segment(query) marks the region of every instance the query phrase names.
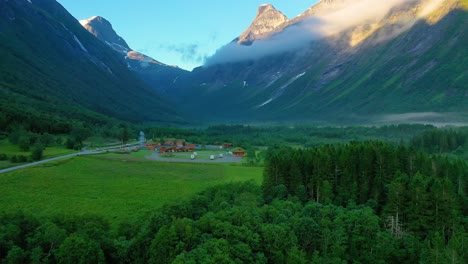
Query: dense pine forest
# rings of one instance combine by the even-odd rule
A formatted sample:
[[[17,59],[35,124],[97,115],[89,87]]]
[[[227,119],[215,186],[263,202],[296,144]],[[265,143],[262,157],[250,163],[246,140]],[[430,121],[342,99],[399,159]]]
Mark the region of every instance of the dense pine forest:
[[[261,187],[253,183],[234,183],[209,189],[183,202],[157,210],[152,216],[134,223],[123,223],[116,229],[104,220],[94,216],[68,217],[60,216],[44,219],[22,213],[4,214],[0,217],[0,257],[4,263],[223,263],[467,263],[467,185],[468,167],[465,161],[445,155],[433,155],[417,150],[415,146],[407,146],[376,141],[341,143],[310,148],[270,147],[265,156],[264,180]],[[431,133],[414,138],[415,143]]]

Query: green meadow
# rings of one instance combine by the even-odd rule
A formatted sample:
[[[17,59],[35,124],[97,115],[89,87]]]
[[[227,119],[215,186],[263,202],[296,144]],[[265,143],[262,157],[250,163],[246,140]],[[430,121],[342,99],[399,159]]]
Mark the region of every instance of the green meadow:
[[[260,184],[262,177],[263,168],[223,164],[183,163],[169,163],[150,161],[143,157],[145,152],[128,154],[109,154],[89,156],[82,156],[45,164],[0,175],[0,212],[13,212],[19,210],[41,217],[47,217],[57,215],[71,216],[76,215],[96,215],[104,217],[114,224],[126,221],[132,221],[147,214],[164,205],[178,202],[191,196],[209,187],[226,183],[252,180]]]
[[[16,145],[12,144],[7,140],[0,140],[0,154],[6,154],[9,158],[13,155],[21,155],[27,157],[31,156],[31,151],[23,151]],[[63,146],[49,146],[44,149],[43,155],[43,159],[55,157],[65,155],[72,153],[77,152],[77,151],[64,148]],[[26,163],[12,163],[8,160],[0,161],[0,169],[2,169],[19,165]]]

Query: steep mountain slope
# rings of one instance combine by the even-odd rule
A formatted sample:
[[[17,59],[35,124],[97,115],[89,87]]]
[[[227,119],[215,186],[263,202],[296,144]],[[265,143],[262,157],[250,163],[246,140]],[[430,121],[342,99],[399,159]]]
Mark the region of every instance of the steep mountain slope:
[[[146,121],[151,122],[176,121],[180,119],[154,91],[128,70],[127,65],[116,57],[113,50],[90,34],[59,4],[54,0],[14,0],[16,1],[0,0],[0,108],[2,115],[2,122],[6,124],[14,122],[21,123],[21,118],[36,118],[44,120],[57,119],[70,120],[85,120],[95,123],[107,116],[130,121]]]
[[[192,75],[179,82],[186,95],[182,100],[198,95],[202,101],[210,102],[209,106],[199,111],[200,115],[221,120],[265,121],[290,120],[336,121],[368,119],[377,115],[398,114],[417,112],[453,112],[466,115],[468,111],[468,56],[466,46],[468,35],[466,1],[446,0],[394,0],[392,5],[369,7],[373,12],[366,14],[361,7],[372,2],[367,0],[355,1],[351,8],[348,0],[330,0],[321,2],[293,20],[289,20],[265,36],[258,37],[249,47],[231,43],[221,49],[206,65],[195,70]]]
[[[118,52],[119,56],[125,59],[128,64],[129,69],[133,71],[143,80],[152,87],[159,92],[165,92],[172,87],[174,83],[180,76],[188,73],[188,72],[175,66],[166,65],[148,56],[133,50],[128,46],[124,39],[119,36],[114,30],[110,22],[99,16],[80,21],[84,28],[94,35],[100,40]]]

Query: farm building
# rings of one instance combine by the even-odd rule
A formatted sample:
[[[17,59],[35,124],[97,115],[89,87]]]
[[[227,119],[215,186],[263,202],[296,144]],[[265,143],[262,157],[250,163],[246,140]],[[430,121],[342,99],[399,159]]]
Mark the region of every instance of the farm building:
[[[194,144],[186,144],[185,149],[186,147],[187,151],[195,151],[196,147],[196,145]]]
[[[161,143],[157,142],[157,143],[146,144],[145,147],[151,151],[154,151],[157,147],[161,146]]]
[[[175,147],[162,147],[159,149],[159,153],[175,152],[177,151],[177,148]]]
[[[165,153],[168,148],[164,147],[162,147],[159,149],[159,153]]]
[[[179,145],[176,149],[176,152],[185,152],[188,150],[184,147],[179,147]]]
[[[233,156],[240,157],[244,157],[245,155],[245,149],[244,149],[240,147],[237,147],[231,150],[231,151],[233,155]]]
[[[170,140],[166,140],[164,143],[165,146],[171,146],[175,145],[174,141]]]

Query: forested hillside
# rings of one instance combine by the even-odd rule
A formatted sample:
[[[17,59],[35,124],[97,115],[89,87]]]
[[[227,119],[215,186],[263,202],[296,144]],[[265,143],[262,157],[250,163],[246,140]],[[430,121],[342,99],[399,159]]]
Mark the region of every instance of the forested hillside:
[[[115,119],[133,122],[181,122],[180,116],[156,93],[130,71],[125,62],[115,56],[114,51],[90,34],[59,4],[55,0],[17,1],[0,0],[0,112],[0,131],[10,130],[14,125],[21,125],[34,131],[53,133],[68,133],[74,123],[83,122],[90,126],[99,126],[116,122]]]

